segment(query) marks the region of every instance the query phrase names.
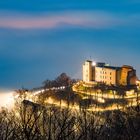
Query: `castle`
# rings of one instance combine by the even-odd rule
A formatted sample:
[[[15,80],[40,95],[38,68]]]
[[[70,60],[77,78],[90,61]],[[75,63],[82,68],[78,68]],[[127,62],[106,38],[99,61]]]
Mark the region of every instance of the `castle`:
[[[124,65],[122,67],[118,67],[110,66],[109,64],[103,63],[99,63],[101,62],[96,63],[92,61],[88,60],[86,60],[83,65],[83,81],[87,83],[94,82],[100,82],[104,83],[108,85],[121,85],[125,86],[132,85],[136,85],[136,81],[137,77],[136,75],[136,71],[132,66]]]

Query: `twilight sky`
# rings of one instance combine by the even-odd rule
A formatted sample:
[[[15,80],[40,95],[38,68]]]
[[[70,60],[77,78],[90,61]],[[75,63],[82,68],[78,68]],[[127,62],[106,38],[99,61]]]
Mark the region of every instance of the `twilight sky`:
[[[138,78],[140,75],[140,0],[115,0],[117,1],[109,0],[1,0],[0,3],[0,88],[18,88],[25,87],[30,88],[38,86],[46,79],[53,79],[63,72],[65,72],[73,78],[81,78],[82,64],[85,59],[91,58],[96,61],[102,61],[112,64],[110,65],[120,66],[124,64],[132,65],[137,71]]]

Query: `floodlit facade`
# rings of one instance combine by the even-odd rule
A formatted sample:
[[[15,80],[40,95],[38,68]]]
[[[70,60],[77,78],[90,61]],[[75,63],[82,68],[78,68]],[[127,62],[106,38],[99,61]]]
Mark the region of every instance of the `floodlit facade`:
[[[92,61],[87,60],[84,64],[83,67],[83,81],[87,81],[88,82],[92,81],[93,78],[92,73]]]
[[[125,65],[123,65],[119,71],[120,72],[119,75],[120,73],[119,83],[122,85],[135,85],[136,83],[136,78],[137,80],[136,75],[136,70],[133,69],[133,67]]]
[[[133,67],[125,65],[121,67],[117,67],[109,66],[108,64],[104,63],[96,63],[89,60],[87,60],[83,65],[83,81],[87,83],[92,82],[100,82],[104,83],[108,85],[135,85],[136,83],[136,70],[133,69]]]
[[[136,84],[138,89],[140,89],[140,80],[137,79]]]
[[[105,67],[95,67],[95,81],[100,82],[106,83],[108,85],[112,84],[115,85],[116,83],[116,69],[109,68]]]

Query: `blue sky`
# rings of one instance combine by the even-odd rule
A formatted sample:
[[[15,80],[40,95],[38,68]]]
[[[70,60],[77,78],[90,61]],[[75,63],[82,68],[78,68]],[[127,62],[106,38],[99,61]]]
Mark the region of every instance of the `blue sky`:
[[[138,78],[140,75],[140,32],[140,4],[139,0],[119,0],[115,1],[109,0],[66,0],[17,0],[1,0],[0,3],[0,87],[5,88],[18,88],[25,87],[30,88],[40,86],[43,81],[48,78],[53,79],[61,73],[65,72],[73,78],[82,78],[81,74],[83,61],[91,56],[94,61],[104,61],[111,64],[111,65],[120,66],[124,64],[132,65],[137,71]]]

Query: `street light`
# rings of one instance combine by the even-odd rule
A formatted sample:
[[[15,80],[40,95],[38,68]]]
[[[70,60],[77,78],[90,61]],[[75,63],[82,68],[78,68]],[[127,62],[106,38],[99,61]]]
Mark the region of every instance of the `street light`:
[[[96,62],[92,62],[92,66],[96,66]]]

